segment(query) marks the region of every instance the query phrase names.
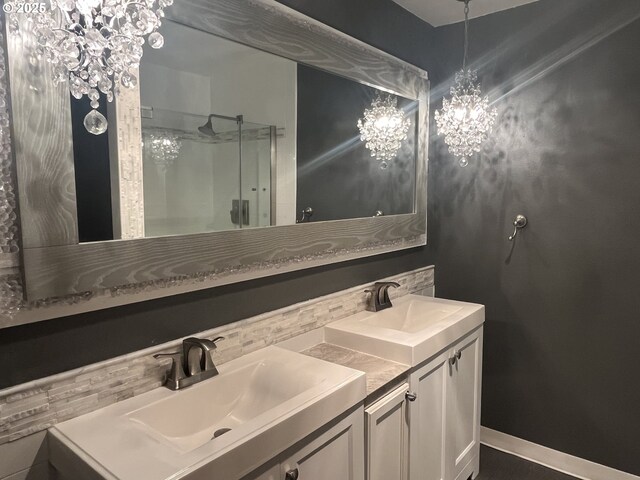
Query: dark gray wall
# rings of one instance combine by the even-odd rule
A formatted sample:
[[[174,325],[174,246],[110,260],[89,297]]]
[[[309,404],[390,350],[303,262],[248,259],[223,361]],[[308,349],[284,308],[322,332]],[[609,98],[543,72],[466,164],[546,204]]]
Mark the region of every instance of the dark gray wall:
[[[116,356],[247,317],[397,273],[429,265],[430,258],[424,255],[423,248],[325,267],[147,302],[6,329],[0,330],[0,365],[7,367],[0,370],[0,388],[9,386]],[[289,5],[362,40],[373,44],[414,63],[421,64],[432,28],[389,0],[362,0],[354,1],[332,0],[323,2],[287,1]]]
[[[638,249],[640,198],[640,23],[640,1],[631,0],[543,0],[520,8],[471,21],[471,59],[476,60],[484,86],[498,102],[499,124],[483,155],[464,170],[446,152],[440,139],[432,144],[430,171],[430,201],[433,212],[429,219],[431,247],[436,249],[437,292],[439,296],[483,303],[486,307],[482,425],[640,476],[640,365],[638,353],[640,334],[640,297],[636,279],[640,266]],[[436,88],[459,67],[460,57],[451,48],[461,43],[461,25],[437,29]],[[507,241],[512,220],[518,212],[528,216],[530,224],[513,245]]]
[[[388,162],[388,168],[380,169],[380,162],[371,157],[371,152],[360,138],[357,122],[362,118],[364,110],[370,107],[379,90],[308,66],[298,65],[297,74],[297,117],[296,172],[297,176],[296,211],[301,212],[308,207],[313,207],[312,221],[323,221],[374,216],[379,209],[386,215],[413,213],[414,209],[415,175],[416,163],[417,101],[395,96],[398,107],[405,111],[411,122],[411,127],[396,157]]]

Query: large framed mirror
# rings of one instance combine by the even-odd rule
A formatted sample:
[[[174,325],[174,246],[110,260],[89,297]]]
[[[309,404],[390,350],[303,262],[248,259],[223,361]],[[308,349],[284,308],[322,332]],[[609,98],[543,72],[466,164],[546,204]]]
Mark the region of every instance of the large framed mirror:
[[[111,104],[102,96],[98,110],[109,124],[106,133],[95,135],[83,120],[92,109],[89,99],[71,97],[67,85],[53,83],[49,64],[29,50],[38,39],[29,38],[28,29],[7,37],[15,157],[19,195],[25,292],[29,301],[102,290],[157,289],[160,297],[164,288],[179,282],[192,290],[424,245],[426,241],[426,191],[428,112],[428,84],[427,73],[270,0],[180,0],[168,8],[160,29],[165,43],[158,50],[145,44],[134,87],[121,89]],[[393,144],[378,141],[376,130],[391,125],[399,132]]]

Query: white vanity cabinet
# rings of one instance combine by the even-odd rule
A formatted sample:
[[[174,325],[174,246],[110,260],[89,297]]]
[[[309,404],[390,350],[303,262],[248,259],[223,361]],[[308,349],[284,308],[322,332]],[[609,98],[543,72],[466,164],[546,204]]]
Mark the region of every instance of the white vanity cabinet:
[[[410,480],[465,480],[473,474],[474,478],[479,474],[479,441],[482,352],[483,330],[479,328],[457,342],[444,352],[428,362],[410,375],[410,391],[416,394],[416,400],[409,406],[410,426]]]
[[[366,462],[367,480],[408,480],[409,454],[409,431],[407,401],[406,397],[409,385],[405,383],[373,404],[365,410],[365,426],[367,434]]]
[[[360,407],[333,426],[319,434],[315,434],[286,452],[270,466],[267,470],[263,469],[258,473],[247,476],[244,480],[364,480],[364,407]]]

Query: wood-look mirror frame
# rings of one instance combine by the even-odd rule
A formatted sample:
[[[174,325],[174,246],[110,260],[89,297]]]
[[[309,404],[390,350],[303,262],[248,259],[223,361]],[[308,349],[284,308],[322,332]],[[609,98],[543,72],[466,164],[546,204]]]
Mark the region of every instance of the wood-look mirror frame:
[[[429,83],[426,72],[305,16],[272,0],[179,0],[166,10],[167,17],[182,24],[418,101],[418,140],[414,213],[398,215],[150,238],[84,243],[78,241],[74,169],[69,98],[65,85],[53,86],[47,65],[42,65],[38,75],[39,89],[31,89],[20,41],[7,34],[15,157],[18,181],[24,282],[27,301],[111,289],[134,288],[141,284],[148,288],[159,288],[190,279],[200,279],[188,289],[193,290],[426,245],[426,205]],[[125,122],[118,121],[117,149],[119,160],[129,154],[127,147],[140,149],[139,107]],[[116,101],[118,120],[123,113],[122,98]]]

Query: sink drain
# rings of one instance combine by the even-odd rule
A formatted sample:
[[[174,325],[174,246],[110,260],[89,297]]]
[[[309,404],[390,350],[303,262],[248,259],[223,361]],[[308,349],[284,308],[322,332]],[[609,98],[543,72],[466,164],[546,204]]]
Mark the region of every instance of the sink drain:
[[[213,435],[212,439],[218,438],[220,436],[230,431],[232,429],[230,428],[222,428],[217,430],[216,430]]]

